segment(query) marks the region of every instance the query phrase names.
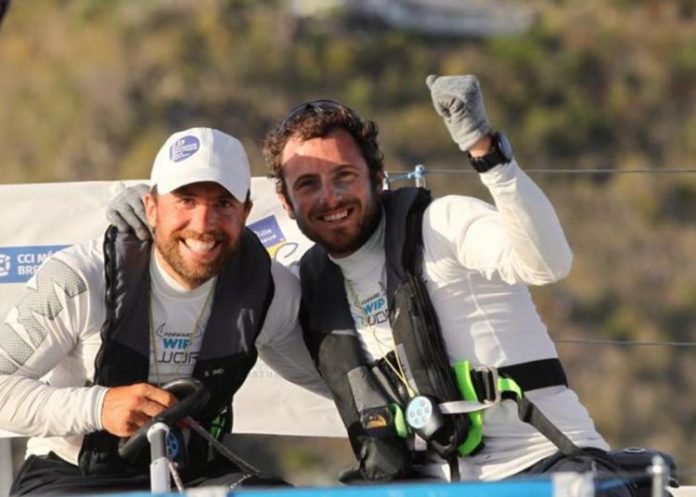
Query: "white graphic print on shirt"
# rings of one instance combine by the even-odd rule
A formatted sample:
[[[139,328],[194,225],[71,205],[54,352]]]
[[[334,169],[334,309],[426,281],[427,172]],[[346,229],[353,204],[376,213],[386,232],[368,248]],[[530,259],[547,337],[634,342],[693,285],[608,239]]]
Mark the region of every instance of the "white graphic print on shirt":
[[[359,302],[353,302],[351,308],[351,312],[357,328],[365,328],[371,326],[376,326],[388,322],[388,311],[386,297],[386,293],[380,284],[380,292],[371,295]]]
[[[161,374],[173,373],[180,368],[191,368],[195,365],[203,336],[204,327],[200,324],[194,332],[172,329],[173,327],[169,323],[165,322],[159,325],[155,330],[155,335],[157,342],[155,359],[158,365],[159,370]]]
[[[160,267],[155,256],[150,271],[152,282],[152,310],[151,349],[149,381],[161,384],[182,377],[191,376],[201,347],[206,324],[211,310],[212,296],[216,279],[213,278],[194,290],[181,289]]]

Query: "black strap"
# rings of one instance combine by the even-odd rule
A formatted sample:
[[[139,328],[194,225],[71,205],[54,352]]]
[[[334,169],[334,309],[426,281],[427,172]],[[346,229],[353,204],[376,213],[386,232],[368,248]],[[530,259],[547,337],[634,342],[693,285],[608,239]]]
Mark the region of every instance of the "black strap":
[[[422,233],[423,215],[432,200],[430,192],[426,190],[422,190],[416,195],[406,220],[404,244],[402,254],[402,263],[405,271],[414,275],[420,275],[423,261],[423,242]]]
[[[498,368],[498,374],[514,379],[524,393],[531,391],[552,386],[567,386],[567,378],[559,358],[549,358]],[[558,448],[561,453],[567,456],[573,456],[581,453],[582,449],[577,446],[542,413],[540,409],[525,396],[517,400],[519,419],[535,428]]]
[[[450,471],[450,482],[457,482],[461,481],[461,475],[459,469],[459,458],[457,453],[448,459],[448,463]]]
[[[523,392],[527,392],[551,386],[567,386],[567,381],[565,373],[559,359],[555,358],[550,358],[497,368],[497,372],[500,377],[513,379],[519,386]],[[494,370],[487,368],[480,368],[471,370],[471,378],[479,402],[494,401],[497,397],[498,387]],[[513,392],[504,392],[500,392],[503,398],[509,398],[514,399],[517,395]]]
[[[577,446],[563,433],[530,401],[525,396],[517,400],[519,420],[529,424],[535,428],[558,448],[560,452],[567,456],[573,456],[582,453],[582,449]]]
[[[567,379],[559,358],[549,358],[498,368],[498,375],[505,377],[512,378],[522,389],[523,394],[537,389],[554,386],[567,386]],[[567,456],[578,455],[583,450],[578,447],[564,434],[526,397],[519,398],[515,395],[508,392],[502,392],[503,397],[516,401],[518,405],[518,415],[520,420],[531,425],[535,428],[558,448],[561,453]],[[494,400],[497,386],[493,385],[493,376],[487,370],[472,371],[472,378],[479,400]]]
[[[514,379],[524,392],[530,391],[547,387],[563,385],[568,386],[567,378],[561,362],[558,358],[545,359],[527,362],[498,368],[498,373],[502,376]]]

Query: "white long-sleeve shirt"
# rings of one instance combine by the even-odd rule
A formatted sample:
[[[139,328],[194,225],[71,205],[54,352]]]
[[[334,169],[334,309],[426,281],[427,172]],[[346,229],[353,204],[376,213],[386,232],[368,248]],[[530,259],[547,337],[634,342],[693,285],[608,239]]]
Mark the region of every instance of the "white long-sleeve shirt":
[[[0,428],[34,438],[29,441],[27,454],[42,454],[52,451],[71,463],[76,463],[84,434],[102,429],[101,415],[106,386],[84,386],[93,378],[95,357],[101,345],[100,331],[105,319],[103,251],[101,239],[70,247],[46,261],[27,285],[19,302],[9,313],[0,330]],[[150,265],[153,319],[149,381],[160,383],[192,373],[211,305],[209,292],[214,284],[213,279],[193,290],[184,289],[165,273],[152,256]],[[255,345],[261,358],[286,379],[326,396],[326,387],[316,371],[303,341],[297,318],[300,297],[299,280],[281,265],[273,261],[271,270],[276,290]]]
[[[448,196],[434,200],[425,211],[423,220],[424,268],[425,282],[440,323],[450,363],[468,359],[473,366],[501,366],[557,357],[556,350],[530,296],[527,286],[548,284],[565,277],[570,270],[572,255],[555,212],[547,197],[514,162],[498,166],[480,176],[495,201],[495,207],[478,199],[460,196]],[[388,319],[383,220],[376,232],[359,250],[347,257],[334,260],[342,270],[352,313],[364,348],[371,358],[380,358],[394,347]],[[459,458],[462,479],[487,480],[505,478],[556,452],[556,447],[532,427],[518,420],[516,403],[505,401],[484,413],[484,449],[473,457]],[[576,444],[607,449],[606,443],[596,431],[589,415],[572,390],[562,385],[529,392],[527,397]],[[448,477],[446,464],[435,464],[424,469],[427,473],[441,477]]]

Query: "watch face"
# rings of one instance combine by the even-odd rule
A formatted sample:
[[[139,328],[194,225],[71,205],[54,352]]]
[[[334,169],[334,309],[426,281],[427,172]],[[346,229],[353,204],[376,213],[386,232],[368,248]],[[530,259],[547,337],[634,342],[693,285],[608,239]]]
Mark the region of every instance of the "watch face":
[[[504,133],[497,133],[497,146],[500,152],[504,157],[506,162],[511,162],[513,155],[513,153],[511,145],[509,141]]]

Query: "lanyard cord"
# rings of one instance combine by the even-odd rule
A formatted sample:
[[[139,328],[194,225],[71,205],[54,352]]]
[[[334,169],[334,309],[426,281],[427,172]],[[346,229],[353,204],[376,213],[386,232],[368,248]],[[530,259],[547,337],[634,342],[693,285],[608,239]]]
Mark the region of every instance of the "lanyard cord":
[[[410,398],[416,396],[416,392],[407,380],[403,367],[400,360],[398,352],[394,351],[394,355],[396,360],[396,367],[388,358],[389,347],[383,340],[378,337],[376,327],[370,323],[369,316],[363,307],[359,297],[354,288],[352,281],[346,278],[345,281],[351,295],[353,301],[353,305],[358,308],[368,331],[374,339],[385,362],[394,373],[398,379],[405,387]]]
[[[154,314],[154,304],[153,306],[154,296],[152,290],[150,292],[149,306],[150,330],[151,347],[156,380],[156,385],[161,385],[164,383],[160,374],[157,356],[157,338],[155,333]],[[215,282],[211,285],[203,305],[197,317],[193,327],[187,336],[187,341],[183,348],[185,352],[193,341],[193,338],[202,323],[203,318],[211,302],[215,287]],[[178,364],[173,374],[177,378],[184,362]]]

